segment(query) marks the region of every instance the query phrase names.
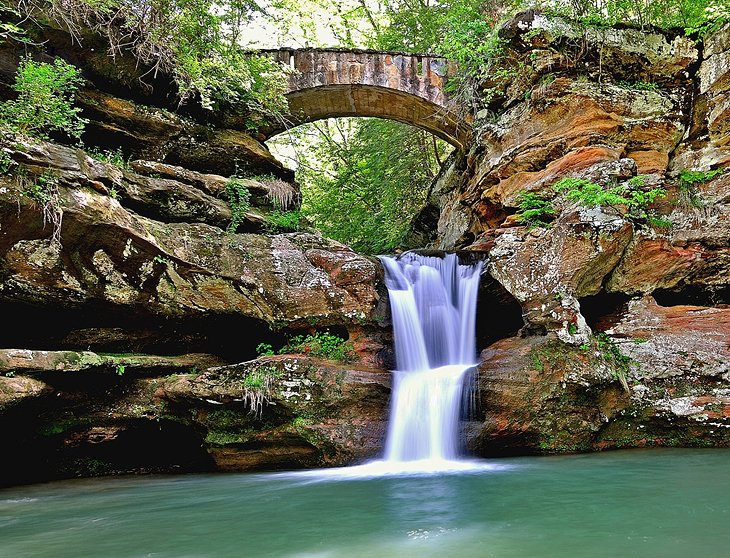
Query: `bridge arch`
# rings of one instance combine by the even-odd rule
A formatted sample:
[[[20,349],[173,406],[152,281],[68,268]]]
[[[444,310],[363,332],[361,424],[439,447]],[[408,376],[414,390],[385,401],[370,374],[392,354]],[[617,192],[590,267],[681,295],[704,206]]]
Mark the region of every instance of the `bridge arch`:
[[[450,108],[448,95],[444,87],[447,81],[456,71],[456,65],[442,57],[361,50],[319,49],[278,49],[264,52],[292,69],[287,94],[290,112],[286,123],[266,131],[268,137],[300,124],[333,117],[375,117],[395,120],[424,129],[462,150],[466,148],[471,136],[471,126],[456,116]]]

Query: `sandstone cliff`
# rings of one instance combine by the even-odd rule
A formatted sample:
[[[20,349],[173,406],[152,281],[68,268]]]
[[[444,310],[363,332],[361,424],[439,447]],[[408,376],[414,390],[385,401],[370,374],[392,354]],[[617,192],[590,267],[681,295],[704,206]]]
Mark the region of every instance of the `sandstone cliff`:
[[[164,82],[152,94],[128,85],[131,68],[75,48],[57,31],[45,30],[56,52],[85,67],[89,80],[78,99],[91,123],[87,143],[124,150],[130,164],[112,164],[76,147],[10,135],[2,137],[3,175],[0,179],[0,308],[6,323],[0,341],[0,443],[10,454],[0,465],[3,483],[118,472],[309,467],[350,463],[380,454],[384,438],[392,361],[387,305],[379,263],[311,231],[281,232],[267,218],[283,194],[296,206],[299,191],[289,172],[230,114],[202,122],[197,114],[166,110]],[[465,423],[468,447],[478,455],[595,450],[646,445],[728,445],[730,441],[730,176],[720,171],[729,166],[730,28],[700,40],[630,29],[584,30],[565,22],[527,12],[502,28],[515,79],[482,85],[492,104],[475,116],[474,141],[467,152],[454,154],[436,181],[417,227],[421,243],[486,259],[478,316],[480,410]],[[663,188],[668,193],[650,204],[651,219],[616,207],[588,207],[552,188],[565,176],[609,187],[632,183],[640,189]],[[261,343],[282,347],[291,336],[327,330],[348,339],[358,357],[351,363],[333,362],[309,354],[256,356]],[[232,173],[244,169],[251,201],[237,232],[225,232],[233,218],[226,186]],[[524,225],[518,216],[525,191],[544,199],[554,210],[540,226]],[[0,50],[0,77],[8,85],[20,55],[5,45]],[[46,195],[33,195],[40,183]]]

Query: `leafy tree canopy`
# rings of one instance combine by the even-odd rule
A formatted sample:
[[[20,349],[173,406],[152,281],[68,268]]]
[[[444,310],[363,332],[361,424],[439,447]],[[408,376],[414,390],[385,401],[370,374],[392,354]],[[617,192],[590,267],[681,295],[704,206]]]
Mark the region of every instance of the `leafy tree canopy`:
[[[107,37],[111,55],[130,51],[147,69],[147,75],[156,75],[161,72],[171,75],[178,84],[180,103],[196,97],[205,108],[212,109],[219,105],[230,105],[276,117],[286,108],[285,96],[286,76],[281,67],[269,58],[246,53],[240,46],[241,38],[252,15],[260,9],[253,0],[15,0],[13,9],[28,20],[49,21],[64,27],[79,41],[90,30]]]
[[[402,245],[414,215],[423,207],[432,181],[440,166],[440,159],[448,147],[425,132],[400,123],[377,119],[334,119],[300,127],[280,137],[280,141],[287,145],[294,144],[299,152],[291,155],[298,161],[297,178],[301,184],[303,195],[303,212],[324,235],[348,244],[359,251],[372,254],[389,253]]]

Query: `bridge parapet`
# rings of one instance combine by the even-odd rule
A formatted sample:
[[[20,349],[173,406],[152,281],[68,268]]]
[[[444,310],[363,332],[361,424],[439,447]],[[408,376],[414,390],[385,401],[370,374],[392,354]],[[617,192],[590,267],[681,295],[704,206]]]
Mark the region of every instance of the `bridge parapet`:
[[[458,68],[455,63],[443,57],[367,50],[321,49],[276,49],[261,51],[294,70],[290,76],[287,96],[291,113],[289,120],[289,126],[326,118],[349,116],[377,117],[396,120],[425,129],[463,150],[470,138],[471,127],[454,115],[445,86],[449,78],[455,75]],[[283,130],[272,130],[270,136]]]
[[[416,95],[440,106],[445,106],[448,96],[444,89],[445,82],[458,71],[456,64],[443,57],[432,55],[415,55],[393,52],[384,52],[365,50],[316,49],[280,49],[266,52],[282,63],[295,70],[290,77],[289,91],[293,91],[328,85],[369,85],[397,90]]]

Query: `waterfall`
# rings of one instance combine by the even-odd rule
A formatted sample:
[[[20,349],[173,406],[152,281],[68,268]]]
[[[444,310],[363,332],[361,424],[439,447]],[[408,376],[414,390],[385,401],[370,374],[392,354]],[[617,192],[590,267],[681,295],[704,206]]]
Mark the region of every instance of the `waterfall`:
[[[433,461],[438,462],[455,460],[458,456],[458,428],[464,380],[467,371],[475,366],[476,357],[475,336],[476,301],[482,264],[460,265],[454,253],[443,258],[423,256],[413,253],[407,253],[398,258],[382,257],[391,308],[395,342],[396,368],[394,372],[390,420],[386,444],[385,462]]]

